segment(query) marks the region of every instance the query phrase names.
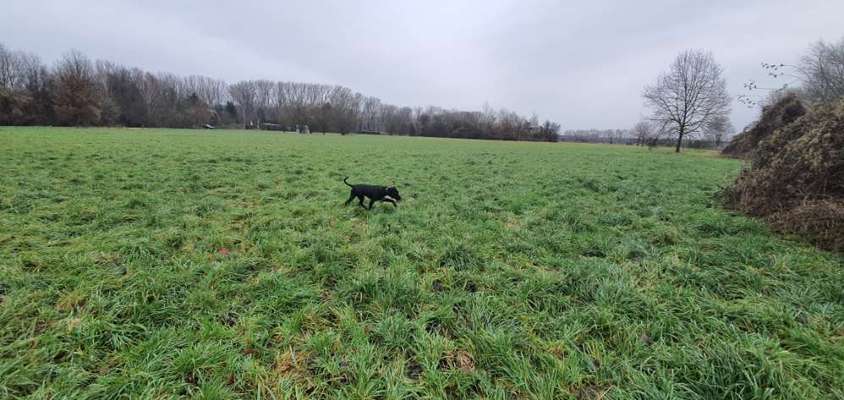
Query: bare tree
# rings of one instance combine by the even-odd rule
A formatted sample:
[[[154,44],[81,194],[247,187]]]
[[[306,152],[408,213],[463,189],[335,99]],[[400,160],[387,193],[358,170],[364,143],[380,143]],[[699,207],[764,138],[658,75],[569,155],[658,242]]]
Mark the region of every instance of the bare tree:
[[[38,121],[38,109],[42,107],[43,102],[39,102],[39,93],[47,85],[44,79],[45,69],[36,56],[20,51],[9,51],[0,43],[0,123],[5,124],[15,123],[20,124],[26,124]]]
[[[546,120],[541,126],[540,132],[541,136],[544,140],[554,142],[558,140],[558,137],[561,126],[560,124],[549,120]]]
[[[380,112],[381,102],[377,97],[366,97],[362,100],[361,109],[361,125],[360,129],[366,131],[379,131],[383,130],[383,122],[380,117],[382,116]]]
[[[801,59],[799,70],[802,77],[803,88],[809,99],[823,102],[832,101],[844,96],[844,37],[837,43],[827,43],[823,41],[819,41],[812,46],[808,54]]]
[[[213,106],[224,103],[227,99],[227,87],[226,82],[203,76],[193,75],[182,78],[181,84],[183,87],[183,92],[189,96],[195,93],[201,101],[209,105]]]
[[[650,121],[642,120],[635,125],[632,130],[632,133],[636,141],[636,145],[642,146],[646,144],[649,138],[653,136],[655,130],[653,125]]]
[[[332,107],[331,123],[334,130],[344,135],[354,129],[360,116],[360,105],[362,96],[345,87],[337,86],[332,93],[330,103]]]
[[[35,56],[19,51],[12,51],[8,50],[0,43],[0,87],[10,90],[18,90],[24,88],[26,81],[26,73],[34,65],[40,64],[39,60]]]
[[[257,120],[259,125],[268,120],[277,120],[276,116],[278,113],[278,103],[277,105],[278,95],[277,91],[278,87],[277,82],[267,81],[269,80],[259,80],[254,81],[255,99],[255,109]]]
[[[57,64],[55,68],[56,84],[55,112],[59,123],[76,126],[96,125],[100,120],[102,109],[103,91],[97,80],[92,62],[84,55],[77,51],[70,51]]]
[[[0,42],[0,88],[7,88],[11,86],[11,79],[13,67],[13,60],[12,53],[8,50]]]
[[[730,98],[726,90],[726,82],[722,75],[722,68],[715,61],[711,53],[695,50],[687,50],[680,54],[671,65],[669,72],[660,76],[655,85],[646,87],[643,93],[646,105],[653,110],[652,121],[665,126],[673,131],[677,138],[675,151],[679,153],[684,137],[700,133],[712,119],[724,117],[730,110]]]
[[[245,128],[253,123],[255,116],[255,111],[258,95],[255,81],[241,81],[229,86],[229,92],[233,100],[241,112],[241,117]]]
[[[496,112],[486,101],[482,107],[481,114],[480,128],[486,131],[491,132],[496,124],[497,120]]]
[[[712,119],[704,128],[704,135],[712,140],[715,147],[719,148],[726,138],[736,130],[725,114],[724,116]]]

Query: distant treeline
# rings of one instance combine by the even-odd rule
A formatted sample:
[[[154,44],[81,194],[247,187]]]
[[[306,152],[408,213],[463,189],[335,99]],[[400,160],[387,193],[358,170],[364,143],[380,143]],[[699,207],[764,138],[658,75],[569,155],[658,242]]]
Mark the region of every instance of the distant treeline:
[[[651,146],[672,146],[676,140],[669,136],[660,137],[655,135],[649,136],[637,135],[633,130],[621,129],[582,129],[580,130],[567,130],[563,132],[558,136],[558,140],[564,142],[598,143],[605,144],[617,144]],[[724,143],[721,136],[706,135],[702,138],[685,140],[682,147],[691,148],[710,148],[708,149],[720,148]]]
[[[462,111],[431,107],[403,107],[382,103],[378,98],[363,95],[343,86],[307,83],[250,80],[229,84],[223,81],[202,76],[183,77],[167,73],[153,73],[105,61],[93,62],[83,54],[75,51],[68,53],[52,66],[45,66],[37,56],[22,51],[11,51],[0,45],[0,125],[112,126],[194,128],[210,125],[220,127],[261,127],[264,123],[284,127],[308,126],[310,132],[374,132],[404,135],[515,140],[556,140],[560,125],[549,120],[541,124],[536,116],[527,118],[505,109],[496,110],[486,107],[481,111]]]

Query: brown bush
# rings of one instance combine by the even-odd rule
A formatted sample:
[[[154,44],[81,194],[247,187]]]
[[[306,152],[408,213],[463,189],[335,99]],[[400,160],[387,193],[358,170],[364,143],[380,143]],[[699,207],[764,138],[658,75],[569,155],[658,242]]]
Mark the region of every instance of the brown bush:
[[[806,237],[825,248],[840,251],[844,250],[844,201],[809,201],[790,209],[775,213],[766,218],[772,227],[778,231],[795,234]]]
[[[725,197],[730,206],[750,215],[764,217],[778,230],[799,234],[813,241],[822,247],[835,250],[844,250],[844,197],[844,99],[834,104],[820,105],[801,117],[776,129],[768,136],[760,140],[751,155],[751,166],[740,174],[734,186],[724,191]],[[760,120],[760,124],[767,124],[771,121]]]
[[[807,110],[799,99],[795,93],[787,93],[779,100],[774,103],[763,108],[761,117],[754,126],[735,136],[726,147],[722,150],[722,154],[727,155],[732,157],[743,158],[751,155],[761,141],[769,137],[778,129],[791,123],[801,116],[805,114]]]

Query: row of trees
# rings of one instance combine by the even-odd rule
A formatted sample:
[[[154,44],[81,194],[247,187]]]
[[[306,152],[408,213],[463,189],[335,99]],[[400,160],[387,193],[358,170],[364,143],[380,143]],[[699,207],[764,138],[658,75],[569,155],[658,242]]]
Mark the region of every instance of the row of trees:
[[[735,128],[726,115],[722,115],[709,121],[702,128],[690,132],[686,131],[683,135],[679,134],[680,130],[674,124],[649,118],[645,118],[636,123],[629,133],[631,139],[634,144],[651,146],[674,145],[677,152],[681,144],[696,148],[720,148],[727,143],[727,139],[735,132]]]
[[[53,125],[80,126],[113,125],[163,127],[196,127],[226,115],[225,108],[230,107],[229,115],[234,115],[235,105],[221,105],[225,86],[222,82],[200,77],[181,78],[170,74],[154,74],[105,62],[94,63],[79,52],[69,52],[51,68],[43,65],[37,57],[27,53],[10,51],[0,44],[0,124],[13,125]],[[202,90],[213,85],[218,86],[215,94]],[[220,110],[215,110],[210,104],[214,104]]]
[[[560,141],[591,143],[622,144],[632,144],[633,141],[629,130],[621,129],[570,129],[564,131],[560,136]]]
[[[51,67],[45,66],[36,56],[20,51],[11,51],[0,45],[0,125],[37,125],[164,127],[188,128],[206,125],[256,127],[270,123],[283,127],[308,126],[312,132],[383,132],[403,135],[520,140],[556,140],[560,125],[550,121],[540,122],[537,116],[526,118],[506,109],[494,110],[486,105],[481,111],[448,110],[436,107],[418,108],[403,107],[382,103],[378,98],[363,95],[343,86],[308,83],[249,80],[228,84],[223,81],[201,76],[182,77],[165,73],[155,74],[105,61],[93,62],[81,53],[72,50]]]
[[[229,87],[229,92],[240,113],[239,117],[243,121],[269,122],[283,126],[308,125],[311,132],[386,132],[391,134],[465,138],[486,138],[508,140],[555,140],[560,128],[559,124],[549,121],[541,123],[536,115],[526,118],[506,109],[494,110],[486,104],[481,111],[449,110],[433,106],[411,108],[382,103],[380,99],[363,95],[345,87],[320,84],[252,80],[235,83]]]
[[[635,145],[646,146],[672,146],[676,144],[676,139],[666,130],[647,119],[644,119],[636,124],[632,129],[588,129],[566,130],[559,135],[559,141],[574,142]],[[717,123],[710,124],[702,135],[684,141],[684,146],[692,148],[720,148],[725,142],[728,135],[733,129],[728,120],[722,119]]]

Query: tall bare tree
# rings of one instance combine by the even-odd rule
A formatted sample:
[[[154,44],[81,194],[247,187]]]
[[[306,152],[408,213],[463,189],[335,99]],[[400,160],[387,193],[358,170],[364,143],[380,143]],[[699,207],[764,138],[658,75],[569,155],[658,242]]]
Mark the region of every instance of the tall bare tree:
[[[36,64],[38,63],[36,58],[23,52],[8,50],[0,43],[0,88],[4,88],[8,90],[14,90],[22,88],[25,82],[25,71],[28,67],[28,64]]]
[[[258,95],[255,81],[241,81],[229,86],[229,94],[237,106],[241,113],[241,119],[245,127],[253,123],[255,119],[255,111]]]
[[[802,58],[799,67],[799,71],[802,76],[802,86],[807,96],[812,100],[824,102],[838,99],[844,97],[844,37],[837,43],[829,43],[821,41],[814,44],[807,55]]]
[[[103,91],[97,80],[92,62],[84,55],[77,51],[70,51],[55,66],[56,90],[54,109],[59,123],[66,125],[79,126],[85,126],[96,125],[100,120],[102,109]]]
[[[678,55],[668,71],[659,77],[655,85],[646,87],[643,93],[646,105],[653,109],[652,121],[671,129],[677,138],[675,151],[679,153],[683,138],[702,132],[709,123],[717,118],[722,118],[730,112],[730,98],[726,90],[726,81],[723,76],[723,68],[715,62],[711,53],[698,50],[687,50]]]
[[[183,87],[183,91],[188,97],[192,94],[196,94],[202,102],[212,106],[222,104],[228,99],[227,84],[223,81],[203,76],[196,75],[192,75],[182,78],[181,84]]]

